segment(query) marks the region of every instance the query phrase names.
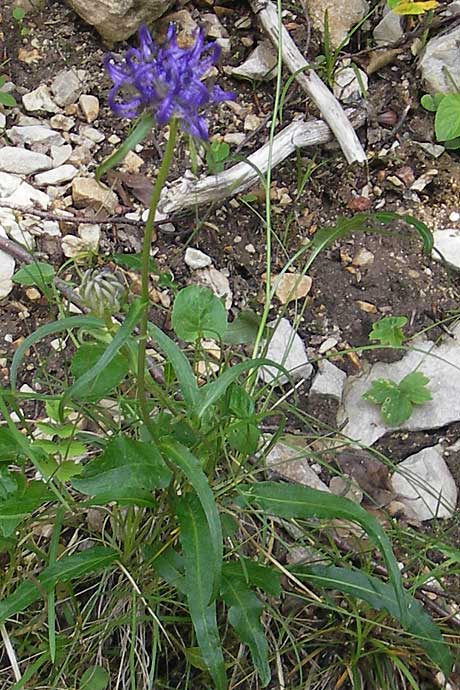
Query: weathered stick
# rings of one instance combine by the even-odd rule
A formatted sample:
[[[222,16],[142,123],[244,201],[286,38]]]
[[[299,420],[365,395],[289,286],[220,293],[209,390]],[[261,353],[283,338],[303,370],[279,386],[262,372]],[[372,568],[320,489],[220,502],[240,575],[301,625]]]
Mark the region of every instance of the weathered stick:
[[[240,193],[253,185],[267,171],[269,164],[274,168],[293,153],[297,148],[324,144],[332,139],[331,131],[326,123],[321,120],[310,121],[296,120],[289,125],[274,137],[270,160],[270,144],[266,144],[248,157],[247,161],[241,162],[223,172],[196,180],[185,176],[173,183],[171,187],[164,190],[159,206],[159,211],[169,216],[185,211],[193,209],[198,206],[215,202]],[[348,110],[349,115],[354,125],[360,127],[365,121],[365,112],[357,110]]]
[[[341,105],[307,62],[286,29],[282,26],[281,47],[283,60],[289,70],[296,75],[296,80],[315,103],[334,134],[348,162],[364,162],[368,159],[359,140]],[[251,6],[274,45],[278,47],[280,41],[279,30],[279,20],[277,8],[271,0],[249,0]]]

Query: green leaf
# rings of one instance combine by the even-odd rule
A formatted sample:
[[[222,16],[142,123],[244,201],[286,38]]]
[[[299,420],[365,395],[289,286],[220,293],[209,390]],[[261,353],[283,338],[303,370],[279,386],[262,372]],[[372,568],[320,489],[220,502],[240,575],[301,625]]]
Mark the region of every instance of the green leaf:
[[[46,484],[40,481],[32,481],[26,484],[18,482],[16,491],[9,491],[5,498],[0,501],[0,533],[6,537],[10,536],[23,519],[45,503],[50,500],[51,496],[50,492]]]
[[[120,353],[117,353],[104,369],[103,371],[93,378],[80,394],[85,399],[99,400],[120,384],[127,375],[129,371],[129,363],[126,357]],[[71,363],[71,372],[77,382],[90,369],[94,368],[103,355],[107,348],[102,344],[91,342],[87,342],[80,347],[72,358]]]
[[[167,357],[174,370],[179,383],[181,392],[190,414],[195,415],[197,407],[201,398],[201,393],[196,382],[196,378],[192,368],[188,360],[178,345],[154,324],[148,323],[148,333],[155,339],[157,344]]]
[[[116,254],[112,256],[113,261],[117,264],[128,268],[135,271],[141,272],[142,262],[142,253],[136,254]],[[159,272],[158,266],[154,259],[149,258],[149,272],[158,274]]]
[[[396,427],[409,419],[412,413],[414,404],[422,404],[432,399],[430,391],[425,388],[429,379],[420,372],[413,372],[408,375],[398,384],[391,380],[381,379],[374,380],[370,388],[363,396],[365,400],[381,406],[381,414],[386,424]]]
[[[435,130],[437,141],[444,141],[454,139],[460,136],[460,94],[456,93],[452,93],[444,96],[437,109],[435,117]]]
[[[144,308],[144,303],[140,300],[136,300],[132,304],[126,317],[110,343],[96,363],[89,368],[77,381],[66,389],[62,398],[59,409],[63,410],[67,401],[73,398],[79,398],[99,375],[103,373],[105,369],[113,360],[122,346],[126,343],[137,323]]]
[[[398,603],[400,620],[406,622],[408,615],[401,575],[388,538],[376,519],[360,506],[345,498],[303,486],[283,484],[271,482],[262,482],[240,487],[241,497],[249,505],[256,504],[263,510],[278,517],[307,519],[312,517],[322,519],[343,519],[358,523],[367,533],[377,547],[381,550]]]
[[[245,583],[253,588],[257,588],[274,597],[279,597],[281,593],[281,576],[280,572],[268,566],[263,565],[241,555],[238,561],[225,561],[222,572],[226,579],[242,580]]]
[[[236,632],[240,640],[247,645],[251,653],[252,660],[260,678],[263,688],[270,682],[271,676],[268,660],[268,645],[260,618],[263,609],[263,605],[259,598],[247,586],[243,580],[223,576],[221,594],[226,604],[229,608],[228,615],[228,620]]]
[[[165,550],[160,552],[159,555],[155,555],[151,561],[156,572],[170,585],[174,587],[181,593],[186,594],[187,589],[184,574],[184,559],[177,553],[173,547],[170,547]],[[161,545],[157,545],[157,551],[161,549]]]
[[[121,163],[129,152],[133,150],[137,145],[142,142],[151,131],[155,124],[154,116],[149,112],[145,112],[139,119],[133,129],[125,140],[118,149],[100,164],[96,169],[96,178],[99,182],[107,172]]]
[[[201,653],[215,684],[216,690],[225,690],[227,686],[225,667],[217,623],[216,608],[215,600],[210,604],[214,589],[215,575],[212,565],[214,558],[211,534],[209,528],[209,523],[199,500],[194,496],[187,494],[176,501],[175,508],[180,527],[180,538],[185,560],[185,583],[186,593],[190,614]]]
[[[50,335],[75,328],[84,328],[91,331],[104,328],[105,324],[102,320],[91,316],[72,316],[53,323],[47,324],[38,328],[21,343],[14,355],[11,366],[10,375],[11,386],[13,390],[16,386],[18,369],[28,349],[44,338]]]
[[[225,308],[221,301],[208,288],[192,285],[181,290],[176,297],[173,307],[171,320],[174,331],[178,337],[188,342],[193,342],[203,337],[216,338],[221,338],[227,329],[227,316]]]
[[[6,107],[13,107],[17,106],[17,102],[15,98],[11,94],[4,92],[0,91],[0,104]]]
[[[184,446],[173,439],[167,438],[160,442],[160,449],[183,473],[188,479],[200,501],[203,510],[206,516],[210,538],[210,545],[212,549],[212,558],[207,562],[214,579],[213,596],[217,596],[220,583],[223,555],[223,539],[220,518],[212,490],[197,458]]]
[[[228,324],[227,329],[223,335],[222,340],[228,344],[253,344],[256,339],[261,319],[261,317],[255,313],[250,311],[243,311],[245,312],[240,312],[232,322]]]
[[[255,408],[254,402],[251,397],[243,387],[234,383],[230,385],[228,392],[228,407],[230,412],[237,417],[241,419],[245,419],[253,416]]]
[[[109,684],[110,678],[109,674],[106,669],[100,666],[90,666],[83,674],[80,680],[79,690],[105,690]]]
[[[399,605],[395,595],[394,588],[389,584],[359,570],[328,566],[315,565],[317,566],[293,566],[290,571],[300,579],[304,578],[321,588],[336,589],[341,592],[355,597],[364,601],[377,610],[385,610],[400,621],[406,631],[414,636],[433,662],[438,665],[447,677],[450,673],[453,661],[448,647],[444,642],[440,631],[418,601],[404,591],[404,599],[405,607],[408,613],[407,619],[403,622],[400,617]]]
[[[171,472],[166,466],[156,446],[151,442],[146,443],[134,440],[122,435],[111,440],[101,455],[85,465],[83,474],[72,482],[73,487],[82,493],[94,496],[94,503],[103,503],[114,501],[144,505],[155,505],[152,495],[153,490],[167,487],[171,478]]]
[[[47,593],[53,590],[59,582],[65,582],[100,570],[111,564],[118,556],[118,552],[111,548],[95,546],[71,556],[64,557],[45,568],[37,578],[38,585],[33,581],[25,581],[10,595],[0,602],[0,624],[4,623],[8,618],[19,613],[36,601],[40,600],[43,595],[43,589]]]
[[[12,279],[14,282],[24,286],[37,286],[43,293],[50,284],[51,284],[55,274],[55,270],[50,264],[43,262],[36,262],[24,266],[15,273]]]
[[[432,95],[426,94],[422,96],[420,101],[422,106],[428,111],[432,112],[436,112],[439,105],[445,96],[445,94],[436,94]]]
[[[403,316],[399,317],[389,316],[384,318],[373,324],[372,329],[369,335],[369,340],[378,340],[382,346],[399,347],[401,346],[405,339],[402,329],[407,323],[407,318]]]
[[[443,143],[446,149],[447,150],[458,150],[460,147],[460,136],[453,139],[449,140]]]
[[[17,457],[20,451],[20,447],[17,442],[13,435],[9,429],[1,425],[0,430],[0,463],[6,462],[10,462],[13,460],[17,460]]]
[[[257,449],[261,434],[257,426],[249,421],[245,420],[240,420],[232,424],[227,430],[227,439],[230,447],[246,456],[254,453]]]

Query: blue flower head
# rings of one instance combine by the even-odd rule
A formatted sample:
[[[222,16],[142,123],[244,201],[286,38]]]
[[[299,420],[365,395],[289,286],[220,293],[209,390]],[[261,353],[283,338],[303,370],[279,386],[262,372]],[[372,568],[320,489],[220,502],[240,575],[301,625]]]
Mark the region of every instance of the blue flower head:
[[[204,140],[208,140],[208,129],[206,119],[200,113],[210,105],[234,98],[234,94],[222,90],[219,86],[209,87],[202,81],[203,76],[216,62],[220,54],[220,48],[215,42],[205,43],[203,29],[199,32],[193,47],[184,49],[177,45],[175,30],[172,24],[168,28],[165,44],[160,47],[155,44],[146,26],[142,26],[138,32],[139,48],[129,48],[123,58],[118,60],[111,54],[107,55],[104,62],[107,71],[113,82],[109,95],[109,104],[114,113],[122,117],[135,118],[144,111],[150,109],[155,117],[157,124],[162,127],[173,117],[178,118],[181,128],[193,136]]]

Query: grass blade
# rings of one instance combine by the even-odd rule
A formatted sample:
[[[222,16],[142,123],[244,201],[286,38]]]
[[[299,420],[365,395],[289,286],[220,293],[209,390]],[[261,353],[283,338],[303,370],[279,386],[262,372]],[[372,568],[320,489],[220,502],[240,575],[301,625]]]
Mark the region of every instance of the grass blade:
[[[322,588],[335,589],[363,600],[377,610],[385,610],[400,621],[406,631],[414,636],[433,662],[437,664],[447,677],[450,673],[452,666],[452,657],[448,647],[443,640],[440,630],[423,608],[421,604],[408,593],[404,592],[405,607],[408,612],[408,617],[404,624],[400,617],[399,606],[393,586],[361,571],[357,570],[332,566],[318,566],[295,566],[290,570],[300,579],[304,578]]]
[[[10,375],[11,386],[13,390],[16,386],[18,369],[27,350],[45,337],[56,333],[81,327],[90,330],[103,328],[105,325],[102,320],[91,316],[73,316],[39,327],[20,344],[14,355],[11,366]]]
[[[215,574],[210,564],[214,559],[211,536],[208,521],[200,502],[195,496],[189,494],[180,498],[176,503],[176,511],[181,531],[180,538],[185,560],[185,587],[191,617],[202,656],[214,681],[216,690],[225,690],[227,683],[224,661],[217,623],[215,600],[210,603],[214,587]]]

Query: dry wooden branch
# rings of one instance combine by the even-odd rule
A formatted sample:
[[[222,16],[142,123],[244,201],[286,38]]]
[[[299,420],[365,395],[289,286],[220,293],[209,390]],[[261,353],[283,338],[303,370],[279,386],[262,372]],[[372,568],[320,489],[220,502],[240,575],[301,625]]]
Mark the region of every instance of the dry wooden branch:
[[[292,74],[296,74],[296,80],[315,103],[334,134],[348,162],[365,162],[367,157],[356,134],[341,105],[307,62],[286,29],[282,26],[281,46],[283,61]],[[276,47],[278,47],[280,41],[279,30],[279,20],[277,8],[271,0],[248,0],[254,12],[258,17],[263,27]]]
[[[178,180],[169,188],[164,190],[159,206],[159,212],[171,216],[180,212],[193,209],[198,206],[215,202],[240,193],[253,185],[267,171],[269,163],[273,169],[289,156],[298,148],[324,144],[332,139],[331,131],[326,123],[321,120],[310,121],[296,120],[274,137],[270,158],[270,144],[266,144],[248,157],[247,161],[241,162],[223,172],[196,180],[186,176]],[[355,126],[360,127],[365,121],[365,112],[357,110],[348,110],[349,115]]]

